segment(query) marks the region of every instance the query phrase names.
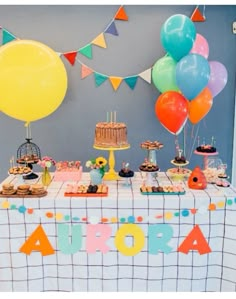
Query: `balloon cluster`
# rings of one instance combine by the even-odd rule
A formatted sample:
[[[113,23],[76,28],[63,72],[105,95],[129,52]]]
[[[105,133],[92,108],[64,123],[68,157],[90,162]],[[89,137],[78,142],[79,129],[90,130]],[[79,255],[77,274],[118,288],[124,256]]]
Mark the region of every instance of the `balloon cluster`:
[[[208,61],[209,49],[207,40],[201,35],[197,33],[193,22],[186,15],[177,14],[168,18],[162,26],[160,35],[161,43],[167,54],[156,62],[152,70],[152,80],[155,86],[161,93],[156,102],[155,107],[155,114],[163,126],[171,133],[177,135],[181,132],[188,118],[192,124],[196,124],[204,118],[210,110],[212,106],[214,97],[223,90],[227,82],[227,71],[223,64],[217,61]]]

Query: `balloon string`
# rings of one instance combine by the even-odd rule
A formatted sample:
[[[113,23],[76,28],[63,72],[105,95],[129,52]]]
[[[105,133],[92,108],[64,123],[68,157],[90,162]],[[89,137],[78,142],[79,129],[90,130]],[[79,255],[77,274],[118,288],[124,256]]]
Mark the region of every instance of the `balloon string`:
[[[203,16],[205,19],[205,4],[203,7]]]
[[[184,128],[183,137],[183,155],[185,156],[186,143],[186,139],[187,129],[185,124]]]
[[[192,146],[189,157],[189,162],[191,159],[192,155],[194,146],[195,146],[196,139],[198,135],[200,124],[198,124],[196,132]]]
[[[26,127],[26,136],[27,140],[29,138],[31,138],[30,123],[31,122],[27,121],[24,126]]]

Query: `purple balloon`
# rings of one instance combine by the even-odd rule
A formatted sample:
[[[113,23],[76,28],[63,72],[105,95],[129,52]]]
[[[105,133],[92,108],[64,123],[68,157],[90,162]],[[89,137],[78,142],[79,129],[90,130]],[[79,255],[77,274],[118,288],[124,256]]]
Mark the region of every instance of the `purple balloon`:
[[[209,61],[210,71],[210,76],[209,81],[207,87],[209,88],[211,92],[213,97],[214,97],[222,91],[225,86],[227,82],[228,74],[226,69],[224,65],[221,63],[217,61]]]

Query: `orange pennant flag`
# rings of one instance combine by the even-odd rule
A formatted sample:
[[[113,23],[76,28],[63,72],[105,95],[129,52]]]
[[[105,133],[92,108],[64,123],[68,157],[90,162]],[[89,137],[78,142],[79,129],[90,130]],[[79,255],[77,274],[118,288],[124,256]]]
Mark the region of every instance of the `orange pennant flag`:
[[[119,10],[117,12],[114,18],[116,20],[122,20],[127,21],[128,19],[128,17],[122,5]]]
[[[93,74],[93,70],[88,67],[87,66],[82,64],[81,67],[81,78],[83,79],[90,75],[92,72]]]
[[[77,52],[76,51],[72,51],[74,52],[63,53],[64,57],[72,64],[70,65],[74,65],[77,54]]]
[[[203,16],[198,8],[198,5],[193,12],[191,17],[190,19],[194,22],[203,22],[205,21],[205,17]]]
[[[103,48],[107,48],[104,36],[104,34],[102,33],[96,37],[92,42],[92,44],[96,45]]]
[[[115,91],[117,90],[121,83],[123,79],[124,78],[118,77],[109,77],[109,79]]]

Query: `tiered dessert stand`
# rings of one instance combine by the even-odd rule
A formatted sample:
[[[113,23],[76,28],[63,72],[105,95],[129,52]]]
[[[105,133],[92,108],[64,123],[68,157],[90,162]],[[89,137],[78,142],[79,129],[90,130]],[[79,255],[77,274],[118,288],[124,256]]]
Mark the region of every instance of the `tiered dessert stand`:
[[[203,156],[203,168],[204,170],[207,169],[208,165],[208,158],[212,156],[215,156],[219,154],[218,152],[210,153],[203,152],[199,152],[196,150],[195,149],[194,154],[198,155]]]
[[[147,152],[147,161],[155,165],[157,165],[157,157],[156,152],[163,148],[163,144],[157,141],[155,141],[153,142],[148,140],[142,143],[141,144],[141,149],[146,150]],[[155,179],[157,178],[157,174],[159,170],[157,171],[151,171],[153,172],[147,171],[141,171],[145,173],[146,173],[146,184],[150,186],[151,184],[152,186],[153,179]],[[155,147],[154,142],[159,143],[159,147],[157,144]],[[145,144],[145,143],[147,143],[146,147]],[[147,144],[150,143],[150,146]]]
[[[134,172],[127,167],[129,167],[129,163],[122,163],[123,168],[121,169],[125,171],[126,169],[126,173],[125,173],[121,171],[119,173],[120,178],[126,179],[125,180],[123,186],[128,187],[131,185],[131,179],[134,175]]]
[[[115,153],[113,152],[121,150],[126,150],[130,148],[130,145],[128,145],[124,147],[101,147],[94,145],[93,148],[100,150],[110,151],[109,152],[109,156],[108,161],[109,169],[107,173],[106,172],[103,178],[105,180],[117,180],[119,179],[119,175],[118,174],[115,170]]]

